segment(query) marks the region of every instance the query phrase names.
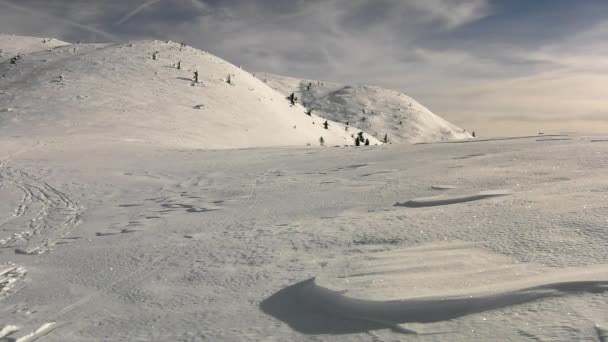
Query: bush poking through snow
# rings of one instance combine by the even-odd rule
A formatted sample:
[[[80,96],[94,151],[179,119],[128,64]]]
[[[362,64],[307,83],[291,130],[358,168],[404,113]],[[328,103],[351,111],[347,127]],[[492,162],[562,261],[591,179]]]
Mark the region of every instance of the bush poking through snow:
[[[361,130],[358,134],[357,132],[357,135],[360,141],[363,142],[364,140],[363,132]]]
[[[19,54],[18,55],[12,58],[11,57],[10,64],[17,64],[18,61],[21,60],[22,56],[23,55]]]
[[[297,102],[297,96],[296,98],[295,93],[291,93],[287,98],[290,102],[292,106],[296,104]]]

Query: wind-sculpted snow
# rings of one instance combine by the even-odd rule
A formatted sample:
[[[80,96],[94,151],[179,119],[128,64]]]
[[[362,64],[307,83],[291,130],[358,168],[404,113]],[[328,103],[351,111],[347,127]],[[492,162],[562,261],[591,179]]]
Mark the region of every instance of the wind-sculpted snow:
[[[605,328],[599,325],[596,325],[596,329],[600,342],[604,342],[608,341],[608,329]]]
[[[397,202],[394,206],[400,207],[419,208],[424,207],[428,207],[441,206],[462,203],[476,201],[489,198],[506,196],[511,193],[507,191],[485,191],[485,192],[473,195],[469,195],[449,197],[441,197],[423,198],[410,200],[406,202],[402,203]]]
[[[465,243],[435,244],[407,249],[362,254],[328,266],[319,279],[312,278],[290,286],[272,295],[260,305],[263,311],[287,323],[298,331],[309,334],[329,333],[334,334],[388,328],[404,333],[443,333],[439,331],[419,331],[407,325],[414,323],[435,323],[540,300],[584,293],[603,293],[608,291],[608,265],[552,271],[536,265],[517,264],[508,259],[485,251],[475,244]],[[466,284],[454,282],[456,273],[467,276]],[[313,315],[325,315],[324,324],[320,324]],[[289,305],[294,308],[288,314],[281,305]],[[424,270],[433,276],[425,275]],[[368,322],[361,326],[360,321]],[[344,318],[347,322],[338,322]]]
[[[352,298],[335,291],[325,288],[316,284],[314,278],[297,284],[300,300],[307,305],[332,315],[349,319],[368,321],[373,323],[377,323],[401,332],[416,332],[398,326],[404,323],[428,323],[442,321],[514,305],[547,298],[563,296],[568,294],[589,292],[594,293],[608,291],[608,280],[577,281],[549,283],[536,286],[489,294],[464,294],[460,296],[445,296],[427,297],[388,301],[377,301]]]
[[[429,187],[434,190],[450,190],[455,188],[455,186],[449,185],[433,185]]]
[[[506,137],[484,138],[472,139],[462,140],[458,140],[435,142],[421,142],[417,144],[453,143],[455,144],[470,143],[488,142],[497,141],[523,140],[528,139],[537,139],[541,136],[545,138],[538,140],[541,141],[548,141],[551,139],[567,140],[567,135],[561,134],[555,134],[551,135],[543,135],[523,136]]]

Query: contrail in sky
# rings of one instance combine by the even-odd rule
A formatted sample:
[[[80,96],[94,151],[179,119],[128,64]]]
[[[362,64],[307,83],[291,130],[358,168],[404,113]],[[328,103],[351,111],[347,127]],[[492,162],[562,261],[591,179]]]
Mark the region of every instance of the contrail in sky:
[[[82,24],[74,21],[62,18],[39,11],[34,10],[30,8],[24,7],[5,0],[0,0],[0,5],[4,5],[7,7],[34,15],[42,17],[51,19],[62,22],[71,26],[77,27],[86,31],[97,34],[106,38],[113,42],[120,41],[118,37],[109,33],[95,28],[89,25]]]
[[[148,7],[157,3],[161,1],[162,0],[151,0],[145,2],[124,16],[118,21],[114,24],[119,25],[121,25],[139,13],[147,7]]]
[[[208,8],[208,7],[205,3],[200,0],[191,0],[192,5],[198,9],[202,11],[207,10]]]

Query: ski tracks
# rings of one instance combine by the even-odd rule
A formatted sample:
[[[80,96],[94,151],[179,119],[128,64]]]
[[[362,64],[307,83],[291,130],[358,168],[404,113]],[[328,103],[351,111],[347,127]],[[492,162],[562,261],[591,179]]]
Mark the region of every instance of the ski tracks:
[[[57,322],[63,317],[63,322],[57,326],[77,324],[79,320],[89,315],[91,310],[98,310],[94,308],[74,313],[73,319],[66,319],[68,315],[82,306],[107,293],[119,290],[127,290],[156,274],[173,262],[183,258],[183,254],[176,251],[170,244],[158,249],[160,253],[157,257],[150,261],[143,264],[132,272],[124,274],[95,292],[69,305],[55,313],[46,317],[42,322]],[[262,182],[273,170],[268,169],[252,181],[249,194],[244,202],[231,213],[219,222],[208,228],[207,232],[211,232],[221,227],[226,229],[249,213],[254,209],[258,202],[257,188]]]
[[[26,230],[14,234],[10,237],[0,241],[0,247],[10,247],[15,248],[15,252],[25,254],[39,254],[47,251],[60,240],[67,235],[81,222],[80,218],[84,208],[70,198],[64,193],[45,182],[36,178],[22,170],[0,164],[0,181],[13,185],[23,193],[21,201],[14,210],[13,215],[0,221],[0,227],[18,218],[29,218],[26,224]]]

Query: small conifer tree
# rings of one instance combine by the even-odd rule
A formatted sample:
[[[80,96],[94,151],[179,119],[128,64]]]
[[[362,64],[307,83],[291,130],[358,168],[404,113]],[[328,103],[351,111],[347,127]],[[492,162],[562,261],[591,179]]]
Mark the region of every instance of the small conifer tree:
[[[327,119],[323,124],[324,128],[327,129],[328,129],[328,125],[329,126]]]
[[[295,104],[297,101],[297,96],[296,98],[295,93],[292,93],[286,98],[290,101],[291,105],[295,105]]]
[[[198,71],[194,71],[194,74],[193,79],[194,83],[198,83],[199,81],[199,75]]]
[[[360,141],[364,141],[364,139],[363,132],[358,132],[357,134],[360,140]]]

